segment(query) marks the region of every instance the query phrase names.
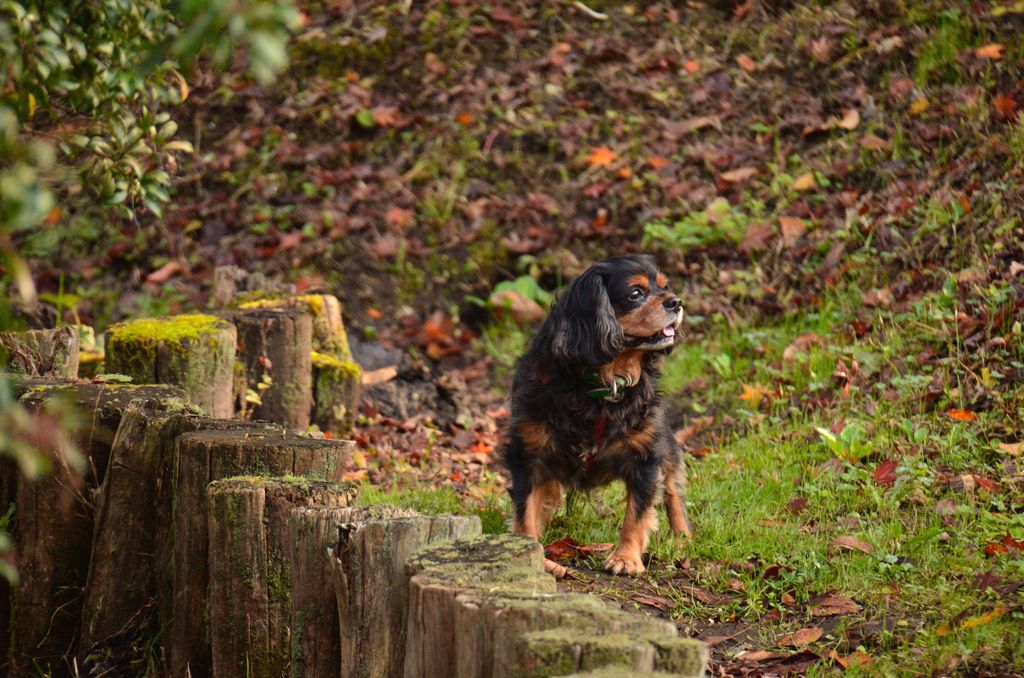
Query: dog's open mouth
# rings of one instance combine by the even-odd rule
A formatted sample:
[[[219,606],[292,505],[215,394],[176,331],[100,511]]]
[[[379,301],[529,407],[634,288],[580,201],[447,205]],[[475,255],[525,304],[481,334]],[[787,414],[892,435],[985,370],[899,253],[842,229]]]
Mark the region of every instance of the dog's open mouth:
[[[667,346],[674,342],[676,334],[675,329],[675,323],[666,326],[657,332],[647,337],[641,337],[629,336],[628,341],[629,345],[634,348],[659,348]]]

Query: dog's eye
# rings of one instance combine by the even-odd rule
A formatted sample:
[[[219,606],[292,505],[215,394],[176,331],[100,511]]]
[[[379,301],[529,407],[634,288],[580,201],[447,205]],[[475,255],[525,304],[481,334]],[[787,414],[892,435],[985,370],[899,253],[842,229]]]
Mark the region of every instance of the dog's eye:
[[[630,293],[628,299],[631,301],[638,301],[644,297],[644,293],[641,287],[634,287]]]

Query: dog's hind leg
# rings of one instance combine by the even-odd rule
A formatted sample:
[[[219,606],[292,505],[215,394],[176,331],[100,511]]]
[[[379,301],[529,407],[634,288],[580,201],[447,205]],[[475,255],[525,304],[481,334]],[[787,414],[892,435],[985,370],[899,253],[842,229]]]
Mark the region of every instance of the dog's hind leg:
[[[685,501],[686,469],[682,459],[663,462],[662,468],[664,487],[663,501],[670,526],[673,532],[677,536],[681,534],[688,538],[692,538],[692,528],[686,508]]]
[[[514,527],[514,532],[527,535],[539,540],[549,520],[562,503],[562,485],[556,481],[551,479],[533,483],[531,490],[526,496],[521,507],[516,506],[516,519]]]

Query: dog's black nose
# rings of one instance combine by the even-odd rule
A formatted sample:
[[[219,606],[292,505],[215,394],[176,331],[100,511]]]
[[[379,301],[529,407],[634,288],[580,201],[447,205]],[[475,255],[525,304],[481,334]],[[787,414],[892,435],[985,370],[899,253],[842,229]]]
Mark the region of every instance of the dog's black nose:
[[[681,300],[677,297],[672,297],[663,303],[664,308],[669,312],[674,313],[678,312],[681,308]]]

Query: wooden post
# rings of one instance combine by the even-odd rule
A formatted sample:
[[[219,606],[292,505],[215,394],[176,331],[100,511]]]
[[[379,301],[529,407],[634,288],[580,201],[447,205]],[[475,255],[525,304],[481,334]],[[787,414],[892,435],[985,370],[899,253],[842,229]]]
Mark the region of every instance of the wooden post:
[[[678,638],[673,624],[623,612],[590,595],[557,593],[553,578],[543,573],[543,551],[535,541],[513,535],[494,535],[463,539],[423,549],[408,564],[410,598],[405,678],[441,675],[510,677],[563,675],[608,666],[625,667],[639,673],[661,670],[680,676],[703,676],[707,648],[697,640]]]
[[[253,411],[253,418],[278,423],[295,429],[304,430],[308,427],[312,401],[311,364],[312,336],[312,319],[304,310],[259,308],[235,312],[230,316],[238,330],[238,353],[245,370],[247,388],[256,391],[265,375],[273,381],[268,388],[259,393],[261,401]]]
[[[76,328],[67,326],[58,329],[36,330],[21,332],[0,332],[0,355],[6,356],[8,372],[28,376],[51,377],[71,380],[77,378],[79,362],[79,335]]]
[[[307,310],[312,317],[313,325],[312,359],[314,408],[311,419],[321,430],[336,433],[345,433],[351,428],[360,398],[361,368],[353,361],[342,318],[341,304],[334,295],[298,295],[277,297],[242,303],[239,308],[246,310],[273,308],[295,308]]]
[[[210,648],[204,621],[207,609],[208,563],[207,486],[215,480],[241,475],[300,476],[321,480],[337,480],[355,443],[315,439],[293,435],[231,431],[200,431],[182,435],[177,440],[174,458],[172,487],[174,502],[172,515],[173,569],[172,619],[166,641],[173,676],[182,676],[187,669],[194,678],[210,675]]]
[[[308,631],[305,623],[294,625],[291,614],[291,599],[297,593],[291,560],[294,547],[290,515],[298,507],[344,508],[357,492],[358,486],[294,479],[243,477],[216,481],[208,487],[209,549],[209,608],[212,651],[212,672],[215,677],[249,676],[256,678],[284,676],[290,674],[292,646]],[[322,606],[324,582],[310,582],[321,594]],[[320,557],[326,558],[326,548]]]
[[[150,400],[183,402],[184,394],[178,389],[160,386],[134,386],[99,384],[60,386],[41,386],[22,397],[22,401],[29,409],[39,409],[51,399],[62,399],[83,415],[84,426],[70,438],[87,459],[85,475],[80,474],[66,463],[63,449],[49,450],[54,461],[52,474],[33,481],[20,476],[17,482],[15,531],[16,557],[21,579],[11,596],[12,633],[11,638],[11,671],[15,674],[41,668],[63,666],[63,657],[74,649],[89,558],[93,520],[92,492],[101,480],[107,466],[112,439],[124,412],[133,402]]]
[[[405,564],[415,551],[424,546],[480,533],[480,522],[476,516],[434,516],[406,515],[390,507],[368,507],[340,527],[337,544],[331,550],[341,636],[341,676],[402,676],[405,664],[408,592]]]
[[[157,620],[159,610],[150,602],[171,597],[170,570],[171,474],[175,441],[180,434],[197,430],[236,430],[256,433],[272,431],[270,425],[232,420],[217,420],[199,416],[182,409],[159,410],[144,403],[132,406],[125,412],[113,444],[105,480],[97,495],[94,534],[83,608],[79,657],[83,659],[117,637],[123,642],[123,630],[131,618],[144,608],[151,612],[145,624],[136,624],[137,632],[155,631],[163,625]],[[164,618],[165,623],[170,621],[170,608],[168,604]]]
[[[106,335],[106,371],[123,374],[142,384],[164,383],[179,386],[186,391],[191,403],[210,416],[228,418],[233,415],[233,373],[236,345],[236,330],[230,323],[210,315],[183,315],[170,317],[145,319],[117,324],[109,328]]]

